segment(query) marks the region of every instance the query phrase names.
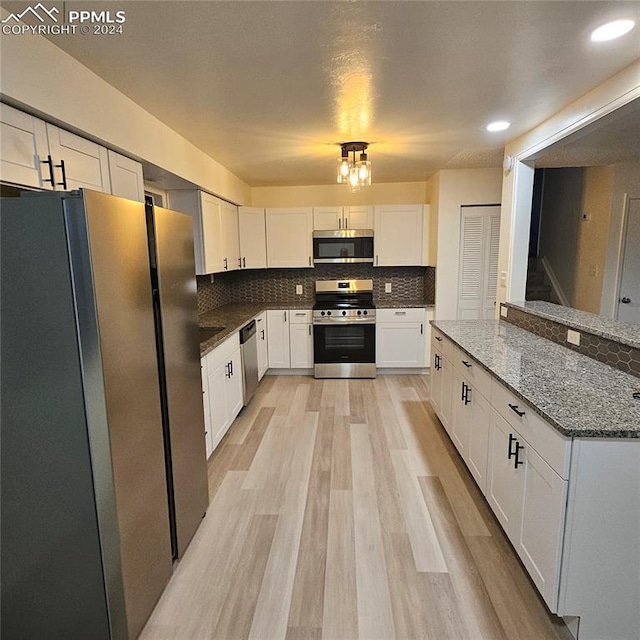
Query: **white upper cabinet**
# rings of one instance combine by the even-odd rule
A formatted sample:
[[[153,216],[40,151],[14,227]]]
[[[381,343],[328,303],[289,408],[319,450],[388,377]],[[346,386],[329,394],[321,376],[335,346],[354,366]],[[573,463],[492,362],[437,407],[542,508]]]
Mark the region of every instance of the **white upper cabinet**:
[[[239,207],[238,212],[239,237],[241,269],[261,269],[267,267],[265,212],[264,208],[243,207]]]
[[[299,208],[266,208],[267,267],[312,267],[312,246],[313,212],[311,207],[303,207]]]
[[[0,177],[3,181],[37,188],[63,190],[77,189],[82,187],[109,193],[111,189],[107,149],[93,142],[3,104],[0,111],[2,126],[1,146],[2,173]]]
[[[49,144],[49,149],[53,162],[55,174],[62,177],[61,181],[57,180],[57,189],[68,190],[86,188],[109,193],[111,192],[108,157],[107,149],[93,142],[47,123],[46,122],[47,136]],[[60,165],[59,175],[55,165]]]
[[[313,220],[314,230],[366,229],[373,229],[374,221],[373,210],[372,206],[324,206],[313,208]]]
[[[144,184],[142,166],[140,163],[108,149],[109,172],[111,185],[111,193],[114,195],[136,201],[144,201]]]
[[[375,205],[374,210],[375,223],[374,227],[375,233],[374,243],[375,251],[374,266],[419,266],[423,264],[423,230],[424,204],[416,205]]]
[[[47,159],[48,149],[45,123],[41,120],[4,104],[0,104],[0,179],[5,182],[37,188],[53,189],[52,185],[44,180],[50,179],[48,166],[40,161]]]
[[[194,219],[194,244],[196,263],[196,273],[200,275],[223,272],[237,269],[239,260],[238,235],[238,211],[236,206],[207,193],[194,190],[172,190],[167,192],[169,207],[176,210],[190,214]]]

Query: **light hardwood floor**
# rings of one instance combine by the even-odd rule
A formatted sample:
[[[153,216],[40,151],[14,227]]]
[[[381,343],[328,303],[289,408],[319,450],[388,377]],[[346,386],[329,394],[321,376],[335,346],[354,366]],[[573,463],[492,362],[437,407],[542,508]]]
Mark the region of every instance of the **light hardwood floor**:
[[[387,376],[371,380],[316,380],[306,377],[264,377],[250,406],[244,409],[208,463],[211,507],[142,634],[141,640],[233,640],[245,638],[272,640],[360,639],[567,640],[566,627],[548,612],[428,403],[428,376]]]

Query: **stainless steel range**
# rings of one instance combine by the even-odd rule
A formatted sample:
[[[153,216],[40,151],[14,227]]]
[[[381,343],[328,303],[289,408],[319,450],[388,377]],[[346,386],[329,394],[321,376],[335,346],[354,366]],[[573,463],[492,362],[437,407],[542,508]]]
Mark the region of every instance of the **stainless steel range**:
[[[368,280],[316,281],[316,302],[313,308],[314,364],[314,378],[375,378],[376,373],[375,356],[375,306],[373,302],[373,280]]]

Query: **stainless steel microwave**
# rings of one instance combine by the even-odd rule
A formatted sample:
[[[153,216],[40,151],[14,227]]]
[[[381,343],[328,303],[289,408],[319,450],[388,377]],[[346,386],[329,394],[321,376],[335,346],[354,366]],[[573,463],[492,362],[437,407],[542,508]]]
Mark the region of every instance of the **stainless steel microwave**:
[[[313,232],[313,255],[315,264],[332,263],[374,263],[374,243],[373,230],[346,229],[344,230],[326,230]]]

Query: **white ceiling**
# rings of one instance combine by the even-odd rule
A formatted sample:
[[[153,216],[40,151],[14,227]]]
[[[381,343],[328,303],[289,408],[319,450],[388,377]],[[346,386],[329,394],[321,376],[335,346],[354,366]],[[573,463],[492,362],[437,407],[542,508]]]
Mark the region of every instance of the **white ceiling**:
[[[123,36],[54,36],[51,40],[252,186],[332,184],[340,141],[368,140],[374,182],[424,180],[441,168],[501,166],[503,144],[526,131],[640,57],[640,2],[596,1],[390,1],[386,2],[262,1],[175,1],[82,2],[82,8],[127,10]],[[633,17],[638,24],[630,34],[614,42],[590,43],[589,32],[600,23],[621,17]],[[495,119],[511,120],[512,126],[506,133],[490,134],[483,127]]]

